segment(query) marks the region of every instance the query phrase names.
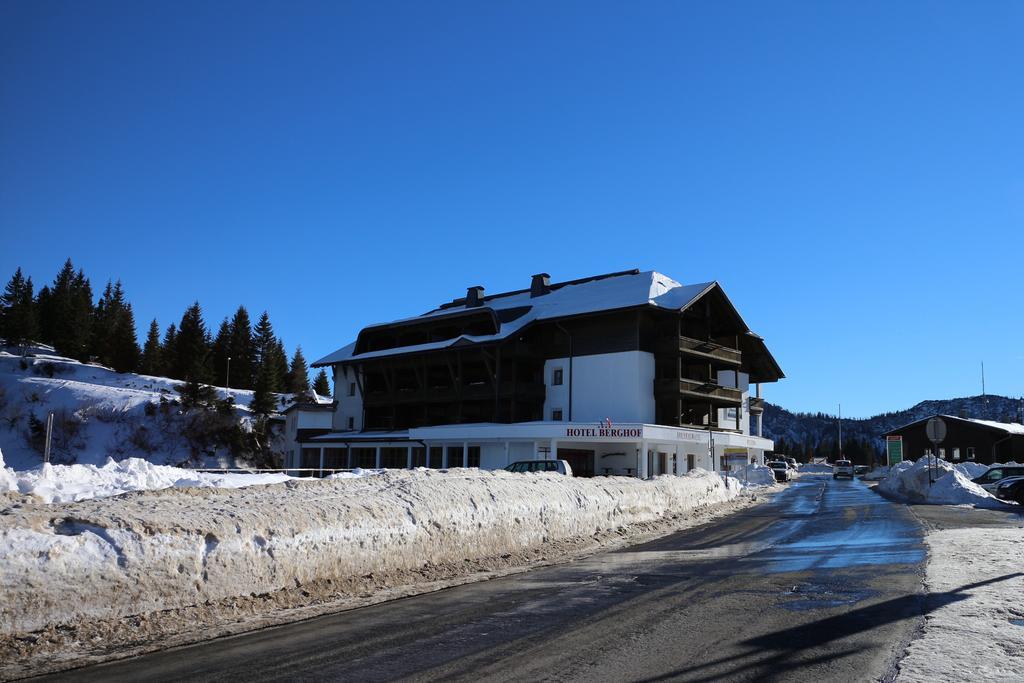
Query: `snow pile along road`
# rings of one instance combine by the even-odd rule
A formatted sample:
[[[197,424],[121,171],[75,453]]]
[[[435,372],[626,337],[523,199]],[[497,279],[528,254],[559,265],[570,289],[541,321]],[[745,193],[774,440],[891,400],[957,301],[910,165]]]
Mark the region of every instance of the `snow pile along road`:
[[[0,519],[0,634],[13,634],[100,620],[116,621],[132,615],[149,615],[155,620],[170,618],[169,611],[195,607],[201,615],[214,612],[217,604],[288,590],[311,590],[328,584],[333,594],[373,592],[374,588],[468,573],[483,558],[523,557],[562,542],[592,543],[601,534],[623,534],[629,526],[655,522],[735,498],[742,491],[736,480],[699,470],[682,477],[663,476],[649,482],[624,477],[580,479],[551,474],[513,474],[502,471],[455,470],[439,471],[390,471],[376,476],[327,480],[292,480],[282,484],[232,489],[175,488],[60,505],[31,504],[8,507]],[[14,637],[7,640],[8,649],[36,641]],[[184,623],[199,617],[185,614]]]
[[[47,503],[73,502],[100,497],[107,497],[135,491],[182,487],[233,488],[255,485],[281,483],[291,478],[284,474],[274,473],[269,474],[231,473],[222,474],[206,473],[176,467],[157,465],[139,458],[129,458],[119,462],[109,459],[103,466],[85,465],[58,465],[44,464],[31,470],[17,471],[4,466],[3,455],[0,451],[0,492],[14,492],[33,496]]]
[[[735,472],[730,473],[730,476],[737,478],[742,485],[749,487],[753,487],[774,486],[776,482],[773,470],[767,466],[755,464],[748,464],[743,468]]]
[[[925,539],[929,549],[926,579],[929,594],[926,618],[923,633],[909,645],[906,657],[899,663],[900,673],[896,681],[903,683],[934,683],[940,681],[1004,682],[1024,680],[1024,606],[1019,599],[1024,591],[1024,530],[1018,528],[986,528],[946,529],[930,532]]]
[[[878,488],[883,493],[915,503],[950,505],[971,505],[984,508],[1002,508],[1013,504],[1005,503],[997,499],[971,480],[956,466],[943,460],[932,460],[932,475],[936,481],[930,482],[928,458],[921,458],[916,462],[904,461],[891,468],[887,476],[879,483]]]

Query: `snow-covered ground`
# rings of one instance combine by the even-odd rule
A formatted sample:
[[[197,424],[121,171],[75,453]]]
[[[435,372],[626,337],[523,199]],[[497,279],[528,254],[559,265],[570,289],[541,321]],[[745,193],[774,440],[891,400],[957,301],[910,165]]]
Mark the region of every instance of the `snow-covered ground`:
[[[900,662],[900,673],[897,680],[903,683],[969,682],[999,682],[1024,681],[1024,566],[1024,528],[1003,528],[944,529],[930,532],[926,538],[929,551],[926,579],[932,608],[926,615],[923,633],[908,646],[906,657]]]
[[[120,461],[109,460],[103,466],[87,465],[60,465],[44,464],[32,469],[19,471],[4,467],[3,455],[0,451],[0,492],[15,492],[32,496],[46,503],[63,503],[117,495],[132,491],[153,490],[176,487],[233,488],[255,485],[281,483],[291,478],[281,473],[208,473],[155,464],[138,458],[131,458]]]
[[[1014,504],[1001,501],[970,480],[986,471],[989,467],[975,463],[961,463],[953,464],[940,459],[932,459],[930,474],[928,458],[922,458],[917,461],[903,461],[892,467],[878,485],[879,492],[914,503],[946,505],[970,505],[981,508],[1005,508]]]
[[[39,444],[32,444],[31,420],[44,423],[49,413],[55,414],[52,463],[102,465],[111,457],[117,460],[138,456],[157,464],[189,464],[213,467],[231,467],[234,463],[227,448],[196,448],[196,439],[190,441],[186,433],[189,426],[177,403],[181,382],[162,377],[116,372],[101,365],[84,363],[47,353],[41,347],[25,358],[0,350],[0,444],[9,467],[19,470],[34,468],[42,463]],[[250,424],[251,391],[215,388],[218,399],[230,398],[235,402],[234,417],[246,430]]]
[[[282,483],[233,489],[175,488],[62,504],[33,503],[23,498],[0,513],[0,657],[14,667],[0,673],[24,672],[34,656],[50,661],[56,641],[14,635],[65,625],[66,647],[77,648],[101,631],[108,646],[115,631],[123,642],[139,642],[138,619],[142,619],[149,634],[183,633],[197,627],[238,622],[241,603],[255,612],[285,602],[372,595],[394,586],[422,585],[496,567],[509,567],[601,549],[657,528],[671,532],[672,528],[742,494],[738,481],[698,469],[685,476],[663,476],[647,481],[623,477],[581,479],[546,473],[522,474],[457,468],[453,470],[386,471],[372,476],[317,480],[295,479]]]

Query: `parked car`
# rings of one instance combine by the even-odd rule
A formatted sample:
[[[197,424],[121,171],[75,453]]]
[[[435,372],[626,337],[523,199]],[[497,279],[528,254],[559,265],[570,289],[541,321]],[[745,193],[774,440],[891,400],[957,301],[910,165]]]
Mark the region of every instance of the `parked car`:
[[[510,472],[522,473],[533,472],[553,472],[569,476],[573,476],[572,468],[566,460],[527,460],[514,462],[504,468],[506,470]]]
[[[1017,502],[1023,504],[1024,498],[1024,476],[1014,476],[1005,478],[997,483],[994,494],[998,499]]]
[[[837,460],[833,466],[833,478],[837,479],[840,477],[848,477],[853,480],[854,476],[854,468],[850,460]]]
[[[871,468],[867,465],[854,465],[854,471],[855,475],[861,475],[865,474],[869,472]]]
[[[1024,476],[1024,467],[1018,466],[1004,466],[998,465],[989,468],[986,472],[972,481],[980,486],[990,493],[994,493],[999,482],[1009,477]]]
[[[795,470],[799,470],[799,465],[795,458],[791,457],[782,458],[789,464],[790,469]]]
[[[767,466],[774,472],[776,482],[788,482],[793,477],[793,473],[789,465],[789,463],[783,460],[778,460],[767,463]]]

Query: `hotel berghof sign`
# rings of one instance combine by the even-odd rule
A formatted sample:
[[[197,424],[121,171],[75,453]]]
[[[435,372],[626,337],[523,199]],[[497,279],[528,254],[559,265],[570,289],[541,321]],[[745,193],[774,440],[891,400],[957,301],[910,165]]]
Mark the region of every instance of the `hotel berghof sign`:
[[[642,428],[618,428],[606,426],[598,427],[567,427],[564,434],[568,437],[625,438],[642,438],[643,434]]]
[[[603,422],[598,422],[596,426],[592,427],[567,427],[565,431],[565,436],[578,438],[582,437],[597,438],[643,438],[643,427],[614,428],[610,418],[606,418]]]

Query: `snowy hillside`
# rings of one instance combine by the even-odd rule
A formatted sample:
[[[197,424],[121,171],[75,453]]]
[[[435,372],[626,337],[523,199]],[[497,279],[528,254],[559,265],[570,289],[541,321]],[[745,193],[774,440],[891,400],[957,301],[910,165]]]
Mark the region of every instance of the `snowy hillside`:
[[[218,400],[230,398],[234,404],[223,403],[220,410],[183,410],[178,402],[180,381],[159,377],[116,372],[100,365],[84,363],[54,355],[45,348],[34,348],[26,358],[0,349],[0,446],[8,467],[21,470],[41,465],[47,414],[54,413],[51,461],[60,464],[75,463],[101,465],[111,458],[139,457],[158,464],[224,467],[233,466],[239,456],[244,457],[252,437],[251,391],[216,389]]]
[[[937,414],[1001,421],[1020,422],[1021,400],[1002,396],[987,395],[941,400],[930,400],[921,402],[909,409],[861,419],[842,418],[844,449],[848,456],[862,444],[871,444],[879,454],[884,450],[883,435],[888,431]],[[777,450],[804,459],[810,454],[833,456],[837,438],[837,416],[820,413],[795,413],[766,402],[763,421],[765,437],[775,440]]]

